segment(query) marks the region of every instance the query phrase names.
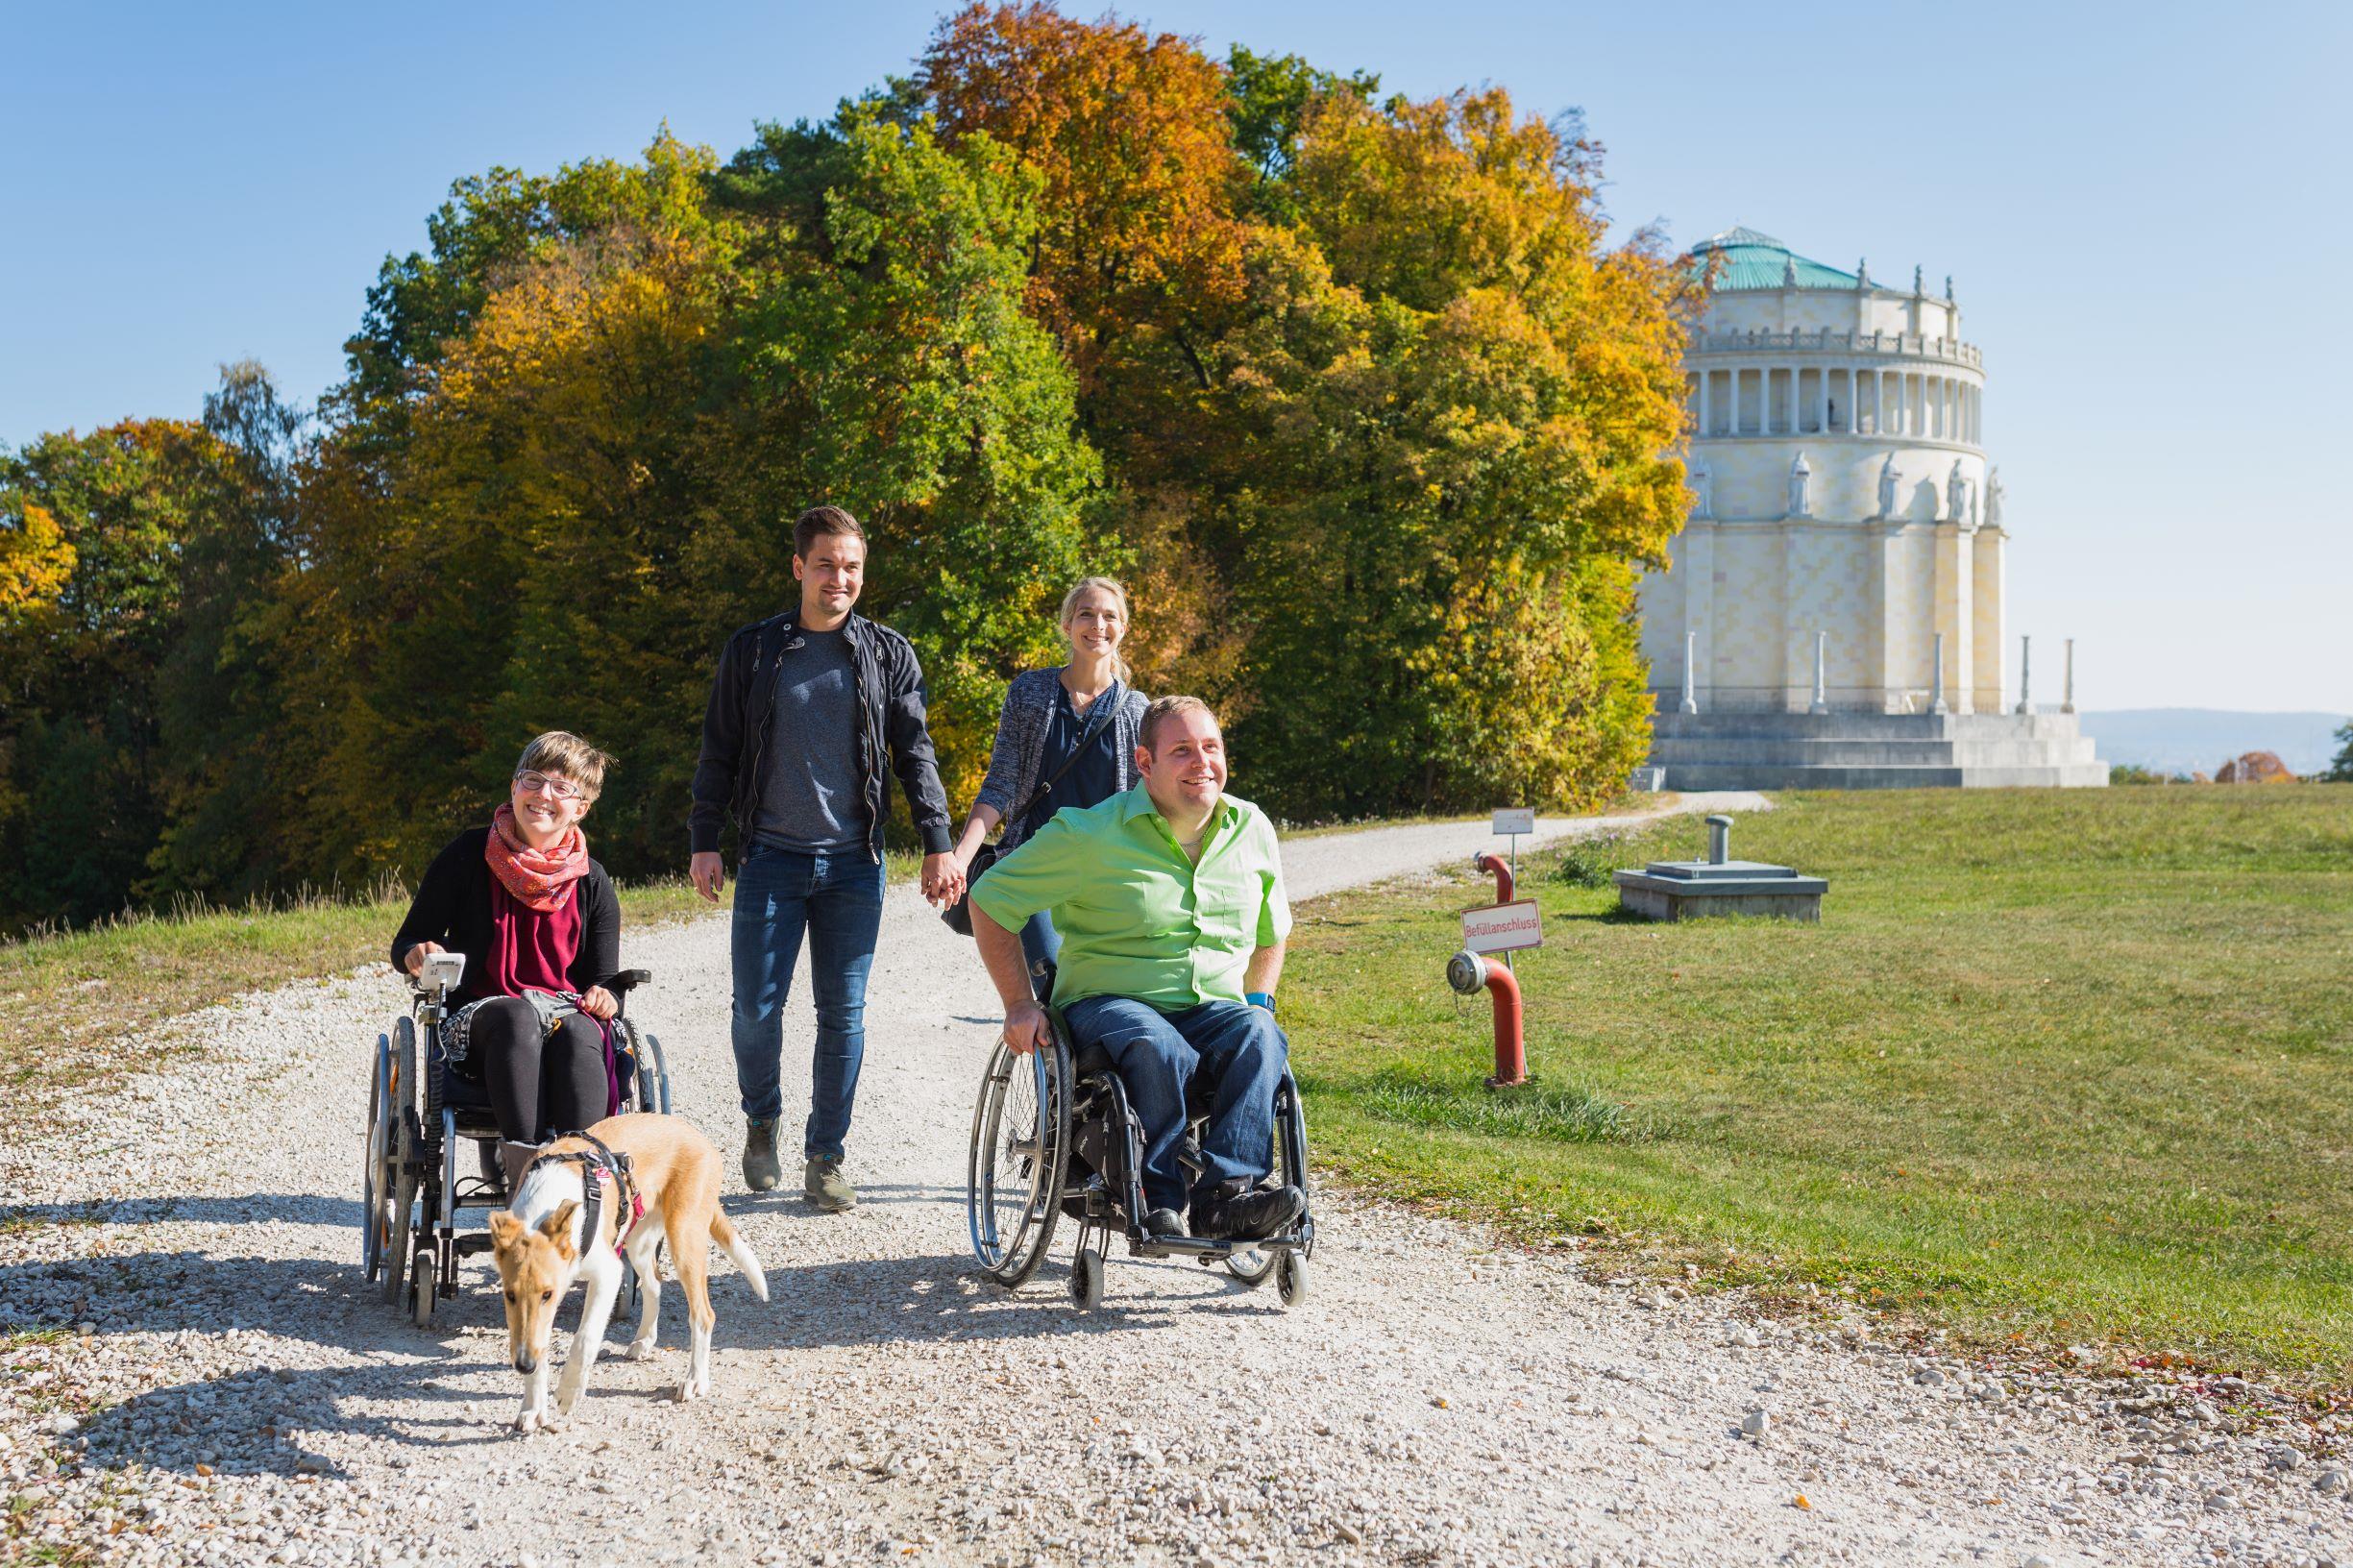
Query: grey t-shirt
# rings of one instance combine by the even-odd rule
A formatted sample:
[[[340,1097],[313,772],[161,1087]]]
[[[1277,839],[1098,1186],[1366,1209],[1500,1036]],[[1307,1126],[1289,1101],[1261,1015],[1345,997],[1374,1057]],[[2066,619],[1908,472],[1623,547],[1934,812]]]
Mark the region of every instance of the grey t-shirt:
[[[754,817],[754,838],[760,845],[809,853],[835,851],[867,845],[870,821],[857,767],[859,715],[850,649],[845,630],[821,632],[804,629],[796,634],[804,646],[785,651],[775,689],[765,787]]]

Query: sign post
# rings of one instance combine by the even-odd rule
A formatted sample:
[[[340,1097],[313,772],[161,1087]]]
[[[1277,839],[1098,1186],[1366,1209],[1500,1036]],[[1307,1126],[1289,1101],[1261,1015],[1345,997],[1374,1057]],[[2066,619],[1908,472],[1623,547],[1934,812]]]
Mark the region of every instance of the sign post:
[[[1532,835],[1534,815],[1532,808],[1495,808],[1492,814],[1492,833],[1509,838],[1509,858],[1512,880],[1517,886],[1517,838],[1523,834]],[[1507,968],[1511,966],[1509,950],[1505,948],[1505,962]]]

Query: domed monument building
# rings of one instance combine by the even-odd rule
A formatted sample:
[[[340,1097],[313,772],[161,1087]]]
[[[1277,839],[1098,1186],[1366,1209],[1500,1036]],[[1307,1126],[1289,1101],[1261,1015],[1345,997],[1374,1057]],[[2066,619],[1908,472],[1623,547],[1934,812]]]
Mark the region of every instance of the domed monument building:
[[[2077,728],[2071,698],[2040,710],[2005,679],[2003,492],[1981,440],[1985,378],[1978,349],[1963,340],[1950,281],[1931,296],[1917,269],[1908,288],[1892,288],[1798,256],[1768,235],[1734,228],[1694,248],[1708,298],[1687,353],[1692,514],[1672,547],[1671,568],[1642,581],[1643,646],[1657,700],[1653,758],[1667,788],[2105,784],[2106,771]]]

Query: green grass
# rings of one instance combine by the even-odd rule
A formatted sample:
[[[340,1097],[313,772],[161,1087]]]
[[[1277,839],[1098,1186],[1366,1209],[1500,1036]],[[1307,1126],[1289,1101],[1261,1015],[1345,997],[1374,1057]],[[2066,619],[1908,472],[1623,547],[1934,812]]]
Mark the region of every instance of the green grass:
[[[2353,789],[2286,785],[2093,792],[1949,792],[1796,796],[1735,829],[1734,851],[1830,878],[1820,926],[1734,919],[1659,925],[1621,919],[1595,870],[1701,853],[1704,829],[1686,818],[1607,847],[1527,857],[1521,886],[1543,904],[1547,946],[1518,956],[1535,1091],[1492,1093],[1488,1006],[1447,991],[1441,970],[1480,886],[1334,896],[1303,910],[1286,976],[1286,1013],[1321,1157],[1366,1189],[1484,1213],[1532,1233],[1597,1233],[1632,1262],[1697,1261],[1715,1278],[1779,1287],[1811,1284],[1990,1337],[2182,1355],[2340,1385],[2353,1371]]]

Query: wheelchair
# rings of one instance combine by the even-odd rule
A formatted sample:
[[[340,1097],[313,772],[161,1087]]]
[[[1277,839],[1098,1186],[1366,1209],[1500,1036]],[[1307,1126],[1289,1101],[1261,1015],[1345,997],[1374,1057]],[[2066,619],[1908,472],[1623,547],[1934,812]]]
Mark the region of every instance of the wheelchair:
[[[1000,1039],[992,1057],[975,1105],[968,1171],[968,1218],[972,1250],[986,1276],[1010,1288],[1025,1283],[1047,1258],[1059,1219],[1067,1216],[1079,1227],[1067,1289],[1074,1306],[1091,1311],[1103,1299],[1107,1256],[1115,1237],[1123,1237],[1130,1257],[1193,1259],[1204,1267],[1221,1266],[1253,1289],[1273,1278],[1284,1308],[1305,1301],[1314,1235],[1304,1115],[1296,1084],[1287,1066],[1276,1093],[1273,1177],[1311,1195],[1309,1209],[1292,1228],[1272,1237],[1245,1240],[1154,1237],[1142,1227],[1147,1208],[1141,1187],[1143,1130],[1108,1052],[1096,1044],[1075,1052],[1060,1012],[1048,1006],[1052,1045],[1017,1055]],[[1206,1081],[1189,1089],[1186,1136],[1179,1161],[1197,1178],[1203,1167],[1198,1141],[1210,1108]]]
[[[442,1040],[449,994],[463,975],[463,954],[429,954],[422,975],[411,978],[411,1010],[379,1037],[370,1085],[360,1218],[363,1272],[388,1304],[405,1307],[417,1327],[429,1327],[437,1302],[456,1297],[459,1260],[492,1248],[488,1231],[456,1232],[459,1212],[506,1208],[511,1200],[497,1154],[501,1134],[485,1091],[450,1068]],[[659,1041],[625,1019],[627,993],[652,978],[649,970],[632,968],[604,983],[623,1007],[612,1021],[624,1112],[669,1112],[670,1083]],[[477,1172],[460,1171],[460,1145],[475,1144]],[[638,1281],[629,1279],[632,1311],[637,1300]]]

